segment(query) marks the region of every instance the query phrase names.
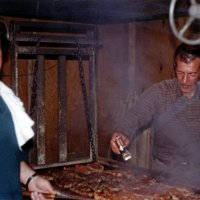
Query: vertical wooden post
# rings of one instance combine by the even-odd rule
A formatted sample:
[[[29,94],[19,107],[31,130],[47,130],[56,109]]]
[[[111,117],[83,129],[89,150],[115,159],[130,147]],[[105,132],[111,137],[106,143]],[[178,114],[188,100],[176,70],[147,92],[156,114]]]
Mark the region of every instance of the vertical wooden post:
[[[37,150],[38,156],[37,154],[38,160],[38,165],[47,163],[45,161],[45,115],[44,96],[45,89],[44,72],[44,55],[39,55],[38,58],[38,71],[37,78],[38,76],[37,89],[37,129]]]
[[[59,136],[59,162],[63,162],[67,160],[67,136],[66,113],[67,106],[66,100],[67,102],[66,93],[67,95],[66,88],[66,57],[64,56],[59,56],[58,61],[58,93],[59,119],[59,126],[58,124],[59,130],[58,132]]]

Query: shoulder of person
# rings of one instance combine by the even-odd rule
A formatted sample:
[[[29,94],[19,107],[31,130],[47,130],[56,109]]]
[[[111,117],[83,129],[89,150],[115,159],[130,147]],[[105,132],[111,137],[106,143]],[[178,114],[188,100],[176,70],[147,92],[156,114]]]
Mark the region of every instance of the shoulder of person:
[[[177,83],[176,79],[166,79],[168,80],[163,80],[157,83],[155,83],[151,86],[149,88],[145,89],[142,95],[148,96],[151,95],[149,96],[154,96],[156,97],[158,95],[169,93],[174,91],[177,87],[176,88]]]
[[[155,83],[149,88],[154,89],[167,89],[165,90],[171,89],[176,87],[177,83],[176,79],[166,79],[168,80],[163,80],[157,83]]]

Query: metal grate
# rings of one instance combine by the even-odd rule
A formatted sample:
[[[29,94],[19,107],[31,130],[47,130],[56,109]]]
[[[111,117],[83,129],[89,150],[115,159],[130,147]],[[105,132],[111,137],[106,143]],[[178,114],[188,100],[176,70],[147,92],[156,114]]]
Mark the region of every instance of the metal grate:
[[[97,109],[96,90],[97,68],[96,64],[97,58],[98,39],[97,36],[97,27],[91,25],[38,21],[12,21],[10,24],[10,40],[12,44],[11,52],[12,62],[13,87],[16,94],[19,94],[19,83],[20,79],[19,72],[19,60],[28,60],[34,62],[30,62],[31,76],[28,77],[30,83],[28,92],[29,96],[29,110],[31,110],[32,116],[36,123],[34,127],[36,135],[33,141],[34,145],[31,151],[30,156],[31,163],[37,168],[43,168],[89,162],[93,160],[89,137],[88,139],[89,151],[88,156],[79,156],[73,155],[73,158],[70,158],[68,150],[68,144],[71,142],[68,137],[67,120],[67,91],[67,79],[66,68],[70,67],[68,63],[72,60],[77,60],[77,42],[81,50],[81,54],[83,61],[87,64],[83,68],[88,68],[87,75],[87,85],[91,119],[93,126],[93,135],[96,156],[97,154]],[[58,122],[56,122],[58,127],[58,132],[52,134],[57,134],[58,144],[58,159],[54,162],[48,163],[46,153],[51,146],[48,146],[46,135],[46,124],[45,105],[45,62],[48,60],[56,60],[57,66],[57,88]],[[35,82],[35,86],[33,83],[34,76],[36,77]]]

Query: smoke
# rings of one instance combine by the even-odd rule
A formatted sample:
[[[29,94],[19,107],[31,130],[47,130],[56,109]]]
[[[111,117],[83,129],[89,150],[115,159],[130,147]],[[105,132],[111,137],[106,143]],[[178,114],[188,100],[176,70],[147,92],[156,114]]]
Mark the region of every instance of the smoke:
[[[200,188],[200,181],[199,177],[200,171],[199,165],[200,161],[199,150],[200,152],[200,142],[198,126],[199,122],[198,119],[194,119],[194,116],[198,116],[197,109],[195,111],[196,101],[194,100],[190,100],[190,104],[182,101],[182,108],[179,101],[172,105],[169,110],[155,120],[155,125],[154,146],[155,144],[154,152],[154,156],[162,162],[157,162],[157,169],[162,171],[166,174],[162,178],[165,182],[169,182],[171,184],[187,185],[190,186]],[[192,109],[192,113],[187,111],[191,111]],[[167,165],[161,163],[166,163]]]
[[[171,185],[177,185],[189,187],[199,190],[200,190],[200,182],[199,178],[200,170],[196,167],[191,166],[187,166],[181,165],[183,166],[179,166],[168,168],[168,171],[163,175],[165,176],[161,176],[160,179],[162,182],[167,183]]]

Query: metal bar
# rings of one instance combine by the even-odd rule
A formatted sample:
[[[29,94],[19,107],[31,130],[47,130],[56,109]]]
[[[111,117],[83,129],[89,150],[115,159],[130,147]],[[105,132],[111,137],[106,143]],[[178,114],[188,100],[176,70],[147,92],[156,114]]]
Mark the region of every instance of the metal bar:
[[[92,162],[91,158],[86,158],[88,159],[84,159],[72,161],[61,162],[63,163],[60,162],[48,164],[45,164],[33,166],[34,169],[44,169],[57,167],[70,166],[70,165],[83,164]]]
[[[38,164],[45,164],[45,115],[44,96],[45,87],[44,74],[44,57],[43,55],[39,55],[38,58],[38,71],[37,78],[38,76],[37,91],[37,112],[36,110],[37,116],[37,153]]]
[[[98,124],[97,123],[98,119],[97,110],[97,73],[97,55],[96,48],[90,48],[91,54],[89,61],[89,89],[89,102],[91,110],[91,117],[93,128],[93,136],[95,151],[97,161],[98,159],[98,145],[97,128]],[[88,33],[92,40],[97,41],[97,37],[96,32],[90,32]],[[92,159],[92,153],[90,150],[90,156]]]
[[[59,161],[62,162],[63,162],[67,160],[67,134],[66,115],[67,108],[66,97],[66,60],[65,56],[59,56],[58,61],[58,93],[59,119],[59,126],[58,124],[59,130],[58,132],[59,136]]]
[[[41,32],[54,32],[59,33],[57,32],[64,33],[70,33],[77,34],[75,33],[82,34],[87,34],[85,33],[89,30],[93,30],[94,28],[95,27],[91,25],[79,24],[70,23],[66,23],[60,22],[62,23],[56,22],[48,22],[48,23],[43,21],[43,22],[38,20],[38,21],[33,22],[33,20],[30,24],[30,21],[18,21],[17,24],[20,30],[25,31],[36,32],[34,31]]]
[[[70,48],[72,49],[59,48],[53,47],[49,48],[51,47],[46,48],[42,47],[19,47],[15,50],[19,53],[18,54],[30,55],[34,55],[38,53],[38,54],[49,55],[64,55],[75,56],[76,52],[76,49]],[[83,52],[82,54],[83,58],[87,56],[87,57],[91,55],[88,54],[88,52]]]
[[[35,66],[35,62],[32,61],[34,60],[29,60],[28,63],[28,88],[27,86],[28,92],[28,112],[30,116],[34,121],[35,123],[33,127],[34,132],[36,133],[37,124],[36,117],[36,112],[33,112],[31,117],[31,110],[35,108],[36,110],[36,107],[32,108],[31,107],[33,103],[32,101],[35,101],[32,98],[32,94],[33,92],[37,93],[36,88],[33,88],[34,82],[33,84],[34,72],[35,70],[38,71],[35,69],[33,69],[37,66]],[[32,163],[36,163],[37,161],[37,155],[36,148],[30,148],[29,153],[29,162]],[[35,141],[35,138],[37,138],[37,135],[33,138],[31,146],[32,145],[33,145]],[[34,105],[36,106],[36,101]]]
[[[40,193],[46,198],[51,199],[55,199],[56,197],[56,195],[54,194],[44,193]],[[23,197],[30,197],[31,199],[31,193],[33,192],[29,191],[23,191]]]
[[[94,45],[92,41],[86,41],[86,37],[84,36],[75,36],[59,35],[60,36],[54,34],[54,35],[47,34],[43,35],[37,34],[26,33],[22,33],[20,34],[16,34],[16,36],[15,37],[17,42],[36,42],[38,41],[38,37],[40,38],[40,42],[45,43],[56,43],[64,45],[65,44],[75,44],[76,41],[79,41],[80,45],[83,46],[90,46]]]
[[[62,190],[61,192],[60,188],[58,189],[54,189],[56,193],[56,194],[45,193],[41,193],[45,198],[50,199],[59,199],[59,200],[63,199],[80,200],[91,200],[93,199],[89,198],[83,196],[76,193],[74,193],[67,191]],[[30,197],[31,199],[31,193],[33,192],[29,191],[23,191],[23,196],[26,197]]]

